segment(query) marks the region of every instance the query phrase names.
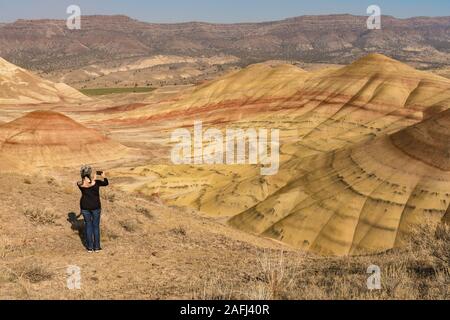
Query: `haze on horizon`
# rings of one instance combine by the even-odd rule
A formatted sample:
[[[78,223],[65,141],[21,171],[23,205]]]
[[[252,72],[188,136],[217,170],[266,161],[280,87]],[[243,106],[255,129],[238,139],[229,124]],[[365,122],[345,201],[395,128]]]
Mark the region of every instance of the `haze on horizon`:
[[[375,4],[381,7],[382,15],[390,15],[399,18],[406,18],[418,16],[450,16],[450,2],[446,0],[431,0],[426,2],[418,0],[399,0],[394,2],[386,0],[349,0],[344,2],[333,0],[317,0],[313,2],[301,0],[283,0],[279,1],[263,0],[248,0],[244,2],[236,0],[219,1],[203,0],[195,0],[185,1],[181,0],[153,1],[134,0],[124,1],[114,0],[110,1],[100,0],[95,1],[81,0],[43,0],[38,2],[30,0],[19,0],[12,2],[0,1],[0,22],[12,22],[18,19],[63,19],[67,18],[66,8],[73,4],[80,6],[82,10],[82,15],[108,15],[123,14],[142,21],[160,23],[167,23],[196,21],[219,23],[254,22],[279,20],[294,16],[340,14],[367,15],[366,10],[368,6]]]

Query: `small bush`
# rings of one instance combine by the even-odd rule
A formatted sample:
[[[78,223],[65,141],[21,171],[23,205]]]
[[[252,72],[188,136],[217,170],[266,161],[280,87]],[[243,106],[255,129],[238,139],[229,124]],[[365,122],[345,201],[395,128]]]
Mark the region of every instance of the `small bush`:
[[[265,253],[259,258],[260,276],[256,277],[262,279],[262,283],[258,284],[255,289],[256,296],[252,297],[254,299],[262,299],[266,300],[281,299],[286,298],[286,295],[292,288],[297,275],[298,269],[288,267],[284,258],[284,252],[282,250],[279,256],[275,258]]]
[[[132,233],[137,231],[138,227],[136,221],[132,220],[127,220],[119,222],[119,223],[125,231]]]
[[[142,214],[146,217],[150,219],[152,219],[155,217],[151,214],[150,210],[144,207],[137,205],[136,206],[136,211],[141,214]]]
[[[105,226],[102,231],[102,238],[106,240],[114,240],[119,238],[119,236],[115,231],[111,229],[106,226]]]
[[[52,279],[53,275],[50,271],[46,270],[46,269],[43,265],[34,263],[30,265],[26,265],[23,269],[21,273],[21,276],[26,279],[32,283],[37,283],[50,280]]]
[[[1,240],[0,245],[0,258],[6,258],[6,257],[12,250],[12,246],[9,240],[7,239],[0,239]]]
[[[116,197],[115,193],[112,192],[107,190],[102,190],[101,195],[101,197],[102,199],[112,203],[115,201]]]
[[[49,209],[33,208],[28,208],[23,211],[26,218],[35,224],[41,224],[45,225],[56,224],[57,216],[53,211]]]
[[[170,230],[170,234],[171,233],[175,235],[186,236],[187,234],[187,233],[184,227],[180,226],[175,228],[174,228]]]

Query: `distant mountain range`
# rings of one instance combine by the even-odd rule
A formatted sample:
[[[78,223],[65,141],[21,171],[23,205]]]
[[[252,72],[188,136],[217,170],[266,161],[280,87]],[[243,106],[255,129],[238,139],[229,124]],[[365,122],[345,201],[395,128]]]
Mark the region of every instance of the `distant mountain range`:
[[[65,68],[77,68],[107,61],[119,60],[132,57],[145,57],[159,54],[185,56],[216,56],[221,54],[238,57],[243,64],[272,59],[295,60],[318,63],[348,63],[370,52],[382,53],[421,68],[438,68],[450,62],[450,17],[420,17],[405,19],[399,19],[389,16],[382,16],[382,30],[368,30],[366,26],[367,16],[339,15],[304,16],[277,21],[256,23],[220,24],[196,22],[169,24],[160,24],[141,22],[125,16],[82,16],[82,29],[73,31],[66,29],[65,20],[19,20],[12,23],[0,24],[0,56],[22,67],[49,72]]]

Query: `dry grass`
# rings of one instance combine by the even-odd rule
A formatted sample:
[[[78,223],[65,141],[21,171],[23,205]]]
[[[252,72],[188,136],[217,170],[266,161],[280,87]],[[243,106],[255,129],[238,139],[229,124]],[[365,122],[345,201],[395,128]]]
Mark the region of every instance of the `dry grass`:
[[[5,258],[11,253],[12,249],[12,245],[10,240],[8,239],[0,239],[0,259],[4,259]]]
[[[110,203],[113,203],[116,199],[116,194],[112,191],[109,190],[111,189],[104,188],[103,190],[102,188],[100,195],[101,193],[101,198],[106,201]]]
[[[256,286],[255,295],[251,298],[258,299],[268,300],[277,299],[281,299],[285,298],[285,293],[292,289],[296,275],[298,275],[299,270],[298,269],[299,265],[288,266],[285,262],[284,252],[280,252],[279,257],[274,258],[265,253],[262,256],[259,260],[259,266],[261,274],[260,279],[261,279],[260,284]]]
[[[111,241],[120,238],[120,236],[118,232],[114,230],[107,226],[103,226],[101,232],[103,233],[101,234],[102,240]]]
[[[27,259],[10,267],[4,266],[1,268],[0,277],[0,282],[6,283],[9,282],[21,282],[25,281],[34,284],[51,280],[54,275],[44,264],[33,259]]]
[[[53,276],[53,273],[46,268],[43,264],[35,262],[32,262],[18,267],[17,273],[23,278],[27,280],[32,283],[37,283],[45,281],[51,280]]]
[[[138,222],[130,219],[131,220],[127,220],[121,221],[119,223],[125,231],[130,232],[128,233],[133,233],[138,231],[139,227]]]
[[[187,235],[186,229],[182,226],[177,226],[179,227],[174,228],[169,231],[171,234],[179,236],[183,236],[183,237]]]
[[[45,225],[56,224],[57,216],[53,210],[45,208],[46,209],[38,208],[26,208],[23,213],[28,220],[37,225]]]
[[[198,291],[192,293],[192,298],[197,299],[337,299],[345,300],[350,299],[450,299],[450,271],[449,267],[450,247],[450,227],[442,224],[437,226],[430,223],[425,223],[412,232],[406,248],[393,250],[379,255],[352,257],[319,257],[308,254],[292,257],[283,252],[276,253],[264,252],[259,255],[257,267],[247,281],[232,284],[224,280],[222,274],[216,278],[205,281]],[[369,276],[366,269],[371,265],[378,265],[381,270],[381,290],[369,290],[367,286],[367,280]]]
[[[139,206],[141,205],[136,205],[136,211],[141,214],[150,219],[153,219],[154,217],[151,213],[149,209],[145,207]]]

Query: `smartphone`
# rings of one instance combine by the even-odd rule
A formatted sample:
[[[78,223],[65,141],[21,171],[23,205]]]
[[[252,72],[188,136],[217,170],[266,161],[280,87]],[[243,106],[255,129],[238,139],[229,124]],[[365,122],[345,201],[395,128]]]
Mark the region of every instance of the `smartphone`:
[[[103,171],[96,171],[96,174],[101,176],[103,173]]]

